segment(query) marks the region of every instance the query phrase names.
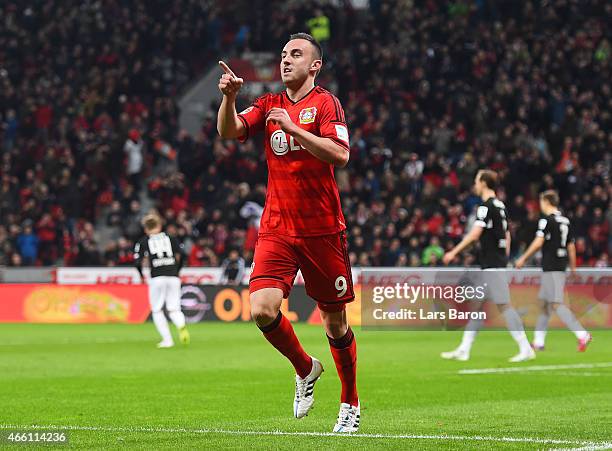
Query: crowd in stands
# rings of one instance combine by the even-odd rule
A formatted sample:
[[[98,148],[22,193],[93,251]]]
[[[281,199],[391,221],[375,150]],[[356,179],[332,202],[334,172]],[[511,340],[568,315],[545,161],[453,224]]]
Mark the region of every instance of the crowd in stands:
[[[574,224],[579,265],[609,266],[612,220],[610,170],[612,159],[611,33],[606,18],[612,17],[612,4],[604,0],[513,1],[372,0],[367,11],[353,10],[349,2],[255,1],[253,14],[239,1],[229,5],[193,0],[133,0],[129,7],[119,0],[73,2],[50,0],[26,5],[16,1],[0,3],[0,265],[131,265],[133,243],[140,235],[144,204],[155,207],[165,218],[167,230],[186,244],[189,266],[219,266],[235,250],[250,264],[265,194],[267,172],[261,136],[243,143],[219,139],[216,130],[216,104],[204,116],[200,132],[195,137],[178,127],[177,96],[183,88],[225,54],[246,50],[278,52],[290,33],[307,30],[323,40],[325,66],[317,82],[338,95],[344,107],[351,136],[351,162],[336,175],[347,222],[351,263],[357,266],[438,266],[444,252],[470,228],[478,200],[470,190],[477,169],[488,167],[500,173],[499,198],[507,204],[512,234],[512,256],[516,256],[534,237],[538,219],[537,194],[547,188],[559,190],[562,210]],[[475,265],[474,253],[467,253],[453,264]],[[251,99],[239,98],[242,107]]]

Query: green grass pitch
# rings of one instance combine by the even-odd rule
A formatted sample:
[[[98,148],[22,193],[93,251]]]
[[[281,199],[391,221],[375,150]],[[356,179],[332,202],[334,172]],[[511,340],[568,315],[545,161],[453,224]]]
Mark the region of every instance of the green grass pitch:
[[[0,325],[0,429],[18,428],[33,431],[33,427],[69,427],[69,448],[92,449],[126,448],[147,449],[383,449],[551,449],[560,448],[607,449],[612,443],[612,366],[591,364],[612,362],[612,331],[595,331],[593,344],[585,354],[576,353],[574,335],[566,331],[550,331],[546,350],[533,362],[518,364],[515,368],[543,366],[543,370],[485,374],[458,374],[460,369],[508,368],[507,358],[516,353],[515,345],[506,331],[485,331],[478,336],[469,363],[441,361],[439,353],[457,346],[461,332],[377,331],[356,331],[358,343],[358,381],[362,406],[362,426],[359,435],[346,438],[321,434],[331,432],[338,410],[340,385],[322,328],[299,324],[295,329],[307,351],[322,360],[326,371],[317,385],[315,407],[308,417],[298,421],[292,417],[293,373],[288,363],[269,346],[253,324],[202,323],[191,326],[192,345],[159,351],[154,346],[158,339],[152,323],[140,325]]]

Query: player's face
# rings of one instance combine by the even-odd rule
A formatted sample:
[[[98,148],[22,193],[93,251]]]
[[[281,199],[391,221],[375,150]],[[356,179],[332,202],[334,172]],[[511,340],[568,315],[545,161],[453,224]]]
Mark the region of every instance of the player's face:
[[[314,47],[309,41],[302,39],[295,39],[288,42],[284,47],[281,53],[280,71],[282,80],[285,85],[298,85],[304,82],[309,75],[320,69],[321,64],[321,60],[317,59]]]
[[[480,175],[477,175],[474,181],[474,192],[477,196],[481,196],[483,191],[483,187],[484,183],[480,180]]]

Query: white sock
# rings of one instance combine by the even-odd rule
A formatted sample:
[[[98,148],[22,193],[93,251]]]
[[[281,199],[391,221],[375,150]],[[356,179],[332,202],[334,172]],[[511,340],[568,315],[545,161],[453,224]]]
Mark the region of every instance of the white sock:
[[[537,319],[536,326],[534,333],[534,345],[536,346],[543,347],[545,344],[545,339],[547,331],[548,324],[550,317],[548,314],[540,314]]]
[[[153,320],[156,327],[164,342],[173,342],[173,341],[168,324],[166,317],[163,311],[159,311],[152,313]]]
[[[468,353],[471,351],[471,348],[478,332],[482,326],[482,320],[470,320],[467,324],[464,331],[461,343],[458,349]]]
[[[545,345],[546,331],[539,330],[535,330],[534,333],[534,338],[533,342],[534,346],[540,347],[544,347]]]
[[[569,330],[573,331],[578,339],[585,339],[587,336],[587,332],[576,318],[572,311],[566,306],[562,304],[557,306],[556,312],[563,322],[565,323]]]
[[[177,310],[175,311],[169,311],[169,316],[174,325],[179,329],[183,328],[185,325],[185,317],[181,310]]]
[[[509,307],[504,310],[504,316],[506,321],[507,327],[511,335],[516,342],[519,346],[520,352],[527,352],[531,349],[526,335],[519,314],[511,307]]]

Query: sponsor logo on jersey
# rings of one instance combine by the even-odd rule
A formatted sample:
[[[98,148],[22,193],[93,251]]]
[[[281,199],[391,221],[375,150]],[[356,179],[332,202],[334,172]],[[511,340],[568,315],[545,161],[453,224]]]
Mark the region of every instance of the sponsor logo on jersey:
[[[286,154],[290,151],[296,151],[304,148],[295,141],[293,137],[289,135],[289,140],[286,133],[282,130],[277,130],[272,133],[270,140],[270,145],[275,155],[282,156]]]
[[[314,122],[315,120],[316,115],[317,111],[316,107],[308,107],[310,108],[306,108],[302,109],[299,115],[299,120],[300,124],[309,124]]]
[[[253,106],[249,106],[251,107],[248,107],[238,114],[246,114],[252,111],[254,107]]]

